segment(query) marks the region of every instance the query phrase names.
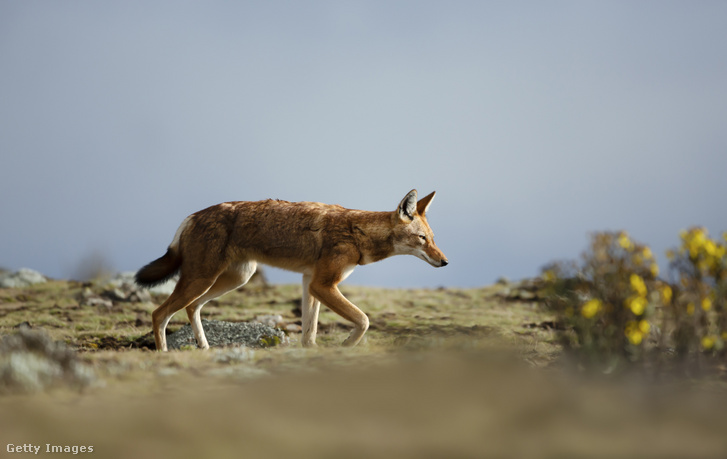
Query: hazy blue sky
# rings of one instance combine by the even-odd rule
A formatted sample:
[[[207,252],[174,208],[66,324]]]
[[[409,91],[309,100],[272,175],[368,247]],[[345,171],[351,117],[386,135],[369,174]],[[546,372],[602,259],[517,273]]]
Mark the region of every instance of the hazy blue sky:
[[[398,257],[357,269],[347,283],[392,286],[481,286],[501,276],[516,278],[534,275],[550,260],[576,257],[585,247],[589,231],[626,229],[663,259],[664,249],[677,245],[679,230],[699,223],[715,234],[727,229],[727,1],[488,2],[484,1],[270,1],[266,2],[162,1],[0,1],[0,267],[32,267],[54,277],[71,277],[83,259],[100,252],[117,270],[133,270],[163,254],[181,221],[190,213],[222,201],[272,198],[329,202],[367,210],[392,210],[410,189],[439,192],[428,215],[439,246],[449,256],[450,266],[438,270],[413,257]],[[297,282],[299,275],[267,271],[275,282]]]

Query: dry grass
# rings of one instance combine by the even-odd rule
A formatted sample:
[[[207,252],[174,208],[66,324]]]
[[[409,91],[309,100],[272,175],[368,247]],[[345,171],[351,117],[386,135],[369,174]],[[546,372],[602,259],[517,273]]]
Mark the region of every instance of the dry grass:
[[[152,303],[117,303],[111,308],[83,306],[79,300],[83,289],[102,290],[102,286],[63,282],[54,282],[29,288],[0,290],[0,334],[12,333],[15,326],[25,321],[78,348],[80,358],[95,369],[99,383],[81,393],[62,389],[40,394],[0,397],[0,447],[25,444],[93,446],[95,457],[332,457],[632,457],[725,457],[727,441],[723,439],[725,390],[702,382],[700,391],[656,390],[640,382],[616,387],[591,384],[567,376],[553,364],[559,352],[553,332],[544,327],[533,326],[553,319],[534,302],[504,301],[502,284],[478,289],[398,290],[344,286],[344,294],[370,315],[372,325],[364,345],[350,350],[339,347],[349,327],[330,311],[322,310],[318,349],[303,349],[296,345],[255,351],[232,362],[221,358],[226,351],[178,351],[163,354],[121,347],[149,334]],[[204,307],[203,317],[220,320],[250,320],[260,314],[281,314],[288,323],[299,320],[294,311],[300,298],[300,286],[256,286],[229,294]],[[171,329],[186,323],[186,315],[180,314],[171,322]]]
[[[557,351],[550,331],[525,326],[551,319],[535,302],[504,301],[499,294],[504,287],[497,285],[478,289],[405,290],[342,286],[342,292],[370,316],[371,324],[365,343],[358,351],[374,355],[392,352],[402,347],[435,346],[444,342],[473,347],[483,340],[489,342],[493,339],[531,351],[534,344],[542,348],[542,355],[533,356],[545,361],[550,360]],[[108,349],[117,350],[149,334],[151,330],[151,312],[164,298],[155,298],[153,303],[135,303],[115,302],[113,308],[83,305],[82,292],[90,291],[101,295],[105,287],[89,283],[54,281],[26,288],[0,290],[0,333],[7,334],[20,324],[26,322],[49,333],[54,339],[63,341],[85,352]],[[232,292],[207,304],[203,311],[203,317],[211,320],[250,321],[259,315],[280,314],[287,323],[300,322],[295,310],[299,307],[301,294],[299,285],[256,286]],[[318,342],[321,347],[337,347],[349,332],[350,325],[323,306],[321,310]],[[186,315],[180,312],[173,317],[168,328],[172,331],[187,323]],[[282,351],[270,353],[270,358],[277,359],[277,353],[286,354]],[[96,354],[83,354],[92,361]],[[296,341],[300,335],[292,334],[291,338]]]

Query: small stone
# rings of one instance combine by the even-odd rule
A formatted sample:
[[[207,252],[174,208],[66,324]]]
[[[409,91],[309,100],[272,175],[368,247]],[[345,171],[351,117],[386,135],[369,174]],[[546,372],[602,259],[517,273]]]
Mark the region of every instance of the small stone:
[[[277,314],[278,315],[259,315],[254,318],[253,322],[260,323],[268,326],[274,328],[279,327],[277,326],[285,321],[281,315]]]
[[[123,289],[120,287],[110,290],[104,291],[104,296],[116,301],[127,301],[129,297],[130,293],[128,289]]]
[[[0,288],[14,288],[25,287],[36,284],[47,282],[47,278],[39,272],[28,268],[22,268],[15,272],[5,273],[0,274]]]
[[[148,290],[143,290],[139,289],[141,290],[136,290],[130,297],[131,301],[136,302],[151,302],[152,300],[151,295]]]
[[[109,310],[113,308],[113,302],[109,299],[98,297],[92,297],[85,300],[85,305],[94,307],[98,307],[102,309]]]
[[[297,324],[289,324],[285,326],[285,331],[289,333],[301,333],[302,331],[302,326]]]
[[[126,286],[124,288],[130,289],[134,292],[144,292],[151,295],[170,295],[174,290],[178,278],[176,276],[165,283],[148,289],[136,285],[135,280],[136,272],[126,271],[118,274],[109,281],[109,286],[118,287]],[[151,297],[149,295],[149,300],[139,300],[142,302],[151,301]]]

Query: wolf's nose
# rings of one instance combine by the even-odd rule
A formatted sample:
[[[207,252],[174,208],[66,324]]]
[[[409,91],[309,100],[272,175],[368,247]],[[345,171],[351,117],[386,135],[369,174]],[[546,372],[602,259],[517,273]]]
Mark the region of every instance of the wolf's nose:
[[[447,265],[448,265],[448,261],[446,260],[442,260],[441,263],[441,265],[439,266],[443,267]]]

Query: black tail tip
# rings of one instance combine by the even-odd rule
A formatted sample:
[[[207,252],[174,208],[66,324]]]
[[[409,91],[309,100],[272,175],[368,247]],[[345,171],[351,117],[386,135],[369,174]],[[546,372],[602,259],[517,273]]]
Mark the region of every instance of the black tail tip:
[[[170,280],[176,276],[177,272],[174,272],[166,276],[162,277],[148,277],[141,271],[137,272],[134,278],[135,283],[140,287],[145,288],[152,288],[163,284]]]
[[[174,253],[170,249],[164,255],[141,268],[135,275],[134,279],[137,285],[148,288],[160,285],[166,282],[175,276],[179,271],[181,264],[181,259]]]

